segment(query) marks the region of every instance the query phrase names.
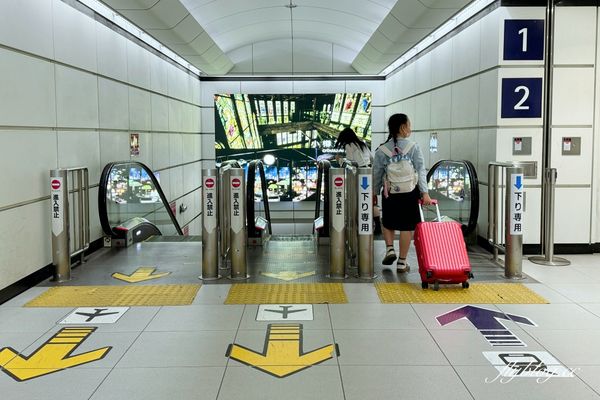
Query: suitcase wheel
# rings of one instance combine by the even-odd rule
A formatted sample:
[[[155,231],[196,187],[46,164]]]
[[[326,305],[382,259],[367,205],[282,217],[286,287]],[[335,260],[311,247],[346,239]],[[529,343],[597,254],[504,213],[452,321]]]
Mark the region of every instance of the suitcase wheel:
[[[470,279],[474,278],[474,276],[472,272],[470,272],[469,271],[468,276]]]
[[[470,286],[468,281],[464,281],[466,282],[462,282],[462,288],[465,289],[469,288],[469,286]]]
[[[436,280],[434,283],[434,291],[438,291],[439,289],[439,282]]]
[[[426,282],[422,282],[421,287],[422,285],[422,289],[428,289],[428,283]]]

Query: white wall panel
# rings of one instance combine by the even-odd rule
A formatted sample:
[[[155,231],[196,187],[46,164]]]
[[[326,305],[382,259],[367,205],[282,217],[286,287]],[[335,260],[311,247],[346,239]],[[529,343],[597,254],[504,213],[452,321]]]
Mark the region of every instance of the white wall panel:
[[[93,241],[100,238],[104,236],[101,226],[99,218],[98,205],[98,187],[90,188],[90,204],[89,202],[90,210],[90,235],[91,241]]]
[[[153,171],[156,177],[156,175],[158,175],[159,183],[162,189],[167,200],[169,200],[173,198],[171,194],[171,178],[170,180],[171,173],[169,169],[158,171],[156,170],[159,168],[154,168]]]
[[[496,136],[497,132],[496,129],[481,129],[478,134],[479,138],[478,139],[477,163],[474,164],[479,181],[487,183],[488,181],[488,164],[492,161],[496,161]]]
[[[98,91],[99,113],[99,124],[100,128],[113,129],[120,129],[125,130],[129,129],[129,99],[128,86],[105,78],[98,77]]]
[[[56,126],[55,91],[54,68],[52,63],[33,58],[8,50],[0,49],[0,125],[11,126]]]
[[[184,194],[183,187],[183,167],[177,167],[173,168],[170,168],[169,171],[171,195],[170,200],[173,200],[178,198]]]
[[[450,86],[446,86],[431,92],[431,129],[442,129],[451,127],[452,113],[452,91]]]
[[[556,7],[554,46],[554,64],[595,64],[596,38],[596,7]]]
[[[214,107],[214,94],[229,93],[241,93],[241,83],[238,81],[234,82],[212,81],[202,81],[201,84],[202,99],[201,104],[203,106],[207,106]]]
[[[431,93],[427,92],[416,97],[415,100],[415,114],[412,126],[413,130],[426,130],[430,129],[431,125]]]
[[[169,141],[169,134],[154,133],[153,136],[153,169],[162,169],[167,167],[172,164],[170,164]]]
[[[305,94],[338,93],[344,93],[346,90],[345,81],[293,81],[293,94]]]
[[[151,89],[151,76],[150,57],[150,53],[138,45],[130,41],[127,41],[127,54],[128,76],[128,82],[133,85],[148,89]]]
[[[153,166],[153,134],[146,132],[139,132],[139,156],[130,156],[131,160],[143,163],[149,166]]]
[[[208,108],[204,108],[200,109],[201,115],[201,133],[213,133],[214,135],[215,129],[215,112],[214,107]]]
[[[417,71],[416,65],[417,63],[412,62],[407,65],[402,72],[402,80],[403,84],[400,88],[401,98],[406,98],[406,97],[414,95],[416,91],[416,69]]]
[[[51,262],[51,232],[49,212],[51,208],[50,200],[48,200],[9,210],[0,213],[0,253],[2,257],[0,264],[0,287],[5,287],[34,272]]]
[[[90,185],[97,184],[100,179],[100,175],[104,166],[100,161],[100,148],[99,133],[96,131],[57,131],[58,143],[58,167],[63,168],[69,167],[84,166],[88,168]]]
[[[451,160],[466,160],[470,161],[475,165],[477,165],[478,159],[478,130],[474,129],[468,130],[456,130],[451,132]]]
[[[383,133],[373,133],[372,138],[371,148],[373,155],[377,147],[386,140],[387,136],[387,134]]]
[[[216,156],[215,151],[215,138],[214,134],[202,134],[202,159],[215,159]],[[202,168],[212,168],[209,166],[205,166]]]
[[[51,59],[53,56],[52,0],[3,0],[0,4],[0,43],[4,45],[42,56]]]
[[[387,120],[385,119],[384,108],[382,107],[371,107],[371,132],[387,132]]]
[[[169,108],[169,131],[174,132],[181,132],[183,127],[183,118],[182,103],[177,100],[169,98],[168,100]]]
[[[76,66],[92,72],[97,72],[96,27],[96,21],[60,0],[53,0],[54,38],[54,45],[55,59],[70,65]]]
[[[592,166],[593,144],[593,130],[590,128],[552,128],[552,134],[551,157],[551,166],[557,169],[557,184],[590,184],[592,181]],[[581,155],[577,156],[562,156],[562,137],[581,137]]]
[[[500,56],[500,16],[498,12],[494,11],[481,19],[480,24],[480,69],[483,70],[493,67],[499,64]]]
[[[419,58],[416,62],[416,85],[415,89],[416,93],[420,93],[429,90],[432,86],[432,78],[431,74],[432,62],[432,56],[429,52]]]
[[[182,162],[185,163],[198,160],[195,158],[196,152],[195,146],[196,142],[195,139],[197,135],[190,134],[182,135]]]
[[[524,215],[525,231],[523,237],[524,244],[540,244],[541,205],[541,188],[528,188],[527,185],[528,181],[526,179],[525,184],[525,210]]]
[[[479,123],[479,77],[474,77],[457,82],[452,85],[452,127],[456,128],[469,127],[476,127]]]
[[[96,23],[97,33],[97,53],[98,73],[127,83],[127,40],[121,35],[100,23]]]
[[[159,57],[150,53],[149,59],[150,61],[150,69],[151,89],[156,92],[167,95],[168,91],[168,73],[170,65]]]
[[[288,94],[293,93],[293,81],[240,81],[240,93],[249,94]]]
[[[452,67],[453,79],[459,79],[469,75],[471,75],[480,71],[480,42],[481,38],[480,33],[480,22],[476,22],[462,31],[453,38],[453,44]]]
[[[197,162],[192,164],[188,164],[183,167],[184,181],[184,185],[183,189],[185,193],[189,192],[197,188],[202,185],[201,174],[201,162]],[[198,213],[194,213],[195,216]]]
[[[148,130],[152,129],[152,94],[147,91],[132,87],[129,87],[129,100],[130,122],[130,130]]]
[[[88,128],[99,128],[98,103],[98,80],[97,76],[66,67],[56,65],[56,99],[57,123],[59,127]]]
[[[183,162],[183,143],[182,134],[169,134],[169,164],[170,166],[182,164]]]
[[[11,131],[0,131],[0,159],[4,169],[4,173],[0,175],[0,185],[2,189],[0,199],[0,206],[10,205],[25,200],[30,200],[42,197],[50,193],[49,184],[49,170],[56,168],[58,164],[57,157],[56,133],[49,131]]]
[[[185,74],[176,67],[172,65],[168,65],[167,69],[168,73],[168,92],[169,96],[179,99],[184,100],[186,99],[186,79]]]
[[[152,108],[151,113],[152,131],[161,131],[165,132],[169,130],[169,109],[168,98],[161,96],[162,95],[151,94],[151,106]]]
[[[416,142],[422,153],[424,158],[424,164],[426,169],[430,168],[432,164],[430,162],[431,154],[429,150],[429,144],[430,132],[413,132],[411,136],[410,135],[410,139]]]
[[[479,77],[479,126],[494,126],[498,124],[498,102],[499,98],[498,85],[498,74],[497,70],[493,70],[486,73],[480,74]]]
[[[436,87],[449,82],[452,80],[452,65],[453,67],[452,50],[453,40],[450,39],[432,50],[431,53],[431,58],[432,86]]]
[[[110,162],[128,160],[130,159],[129,134],[128,132],[100,132],[100,157],[101,165],[103,166]]]
[[[554,232],[555,243],[590,243],[590,212],[591,208],[590,199],[590,188],[563,188],[557,187],[555,193],[555,209]]]
[[[540,170],[542,155],[543,132],[541,127],[533,127],[529,128],[523,127],[513,128],[507,127],[503,127],[497,131],[496,142],[496,161],[538,161],[538,175],[535,180],[526,179],[525,184],[541,184],[541,170]],[[524,155],[512,156],[512,148],[514,141],[513,137],[531,137],[532,143],[532,153],[529,157]]]
[[[594,68],[554,68],[553,90],[552,119],[552,125],[591,125],[593,122],[594,98]]]

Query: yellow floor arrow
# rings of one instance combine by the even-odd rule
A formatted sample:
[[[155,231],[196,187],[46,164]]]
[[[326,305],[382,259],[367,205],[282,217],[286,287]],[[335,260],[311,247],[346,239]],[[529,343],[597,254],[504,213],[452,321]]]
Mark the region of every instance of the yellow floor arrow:
[[[68,356],[93,332],[97,329],[96,327],[84,328],[74,327],[72,328],[63,328],[46,342],[27,357],[19,355],[16,351],[8,347],[3,348],[0,352],[0,366],[2,370],[14,379],[20,382],[57,372],[63,369],[69,368],[99,360],[105,357],[112,347],[105,347],[88,352],[73,356]]]
[[[153,272],[157,269],[153,267],[140,267],[130,275],[126,275],[121,273],[113,273],[112,276],[113,278],[117,279],[131,283],[135,283],[144,281],[148,280],[157,279],[168,275],[172,272],[168,272],[158,273],[153,275]]]
[[[261,274],[265,276],[282,280],[289,281],[298,279],[309,276],[315,275],[315,271],[305,272],[300,273],[293,271],[284,271],[278,273],[262,272]]]
[[[228,352],[228,356],[238,361],[280,378],[285,377],[325,361],[332,358],[336,350],[335,345],[331,344],[304,354],[302,348],[302,324],[269,324],[265,344],[262,354],[245,347],[234,344],[230,345]]]

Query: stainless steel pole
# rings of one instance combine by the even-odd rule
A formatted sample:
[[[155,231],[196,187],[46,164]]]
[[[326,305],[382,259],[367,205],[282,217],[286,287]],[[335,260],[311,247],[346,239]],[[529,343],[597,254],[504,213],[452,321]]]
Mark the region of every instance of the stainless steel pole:
[[[345,269],[345,199],[344,188],[345,184],[344,169],[340,168],[330,168],[330,187],[328,188],[330,195],[330,265],[330,273],[329,277],[335,279],[342,279],[346,278]]]
[[[60,282],[70,281],[71,277],[71,268],[69,242],[69,220],[70,216],[69,212],[68,189],[68,171],[64,169],[55,169],[50,171],[51,201],[52,251],[52,261],[54,269],[54,275],[53,280]]]
[[[509,279],[523,279],[522,274],[522,249],[524,225],[523,200],[524,193],[523,184],[523,167],[508,167],[506,170],[505,205],[505,277]]]
[[[373,226],[373,201],[372,172],[372,168],[358,168],[358,183],[357,187],[358,199],[357,215],[358,245],[358,277],[364,279],[373,279],[377,276],[374,273],[374,269]]]
[[[203,183],[203,195],[202,210],[203,214],[202,239],[202,274],[200,279],[206,280],[216,280],[222,277],[218,274],[218,270],[219,248],[218,250],[217,214],[219,201],[218,197],[217,172],[216,168],[202,169]]]
[[[246,244],[247,235],[246,218],[246,207],[245,203],[246,199],[244,170],[241,168],[231,168],[230,173],[229,187],[230,195],[230,219],[231,227],[230,231],[231,243],[230,251],[231,257],[231,279],[237,280],[250,278],[247,273]]]
[[[544,175],[544,199],[546,203],[546,207],[544,210],[544,217],[547,222],[543,233],[544,239],[544,256],[535,256],[529,257],[529,260],[534,263],[542,265],[555,266],[565,266],[570,265],[570,261],[564,258],[554,256],[554,225],[555,191],[557,172],[556,168],[546,168]]]

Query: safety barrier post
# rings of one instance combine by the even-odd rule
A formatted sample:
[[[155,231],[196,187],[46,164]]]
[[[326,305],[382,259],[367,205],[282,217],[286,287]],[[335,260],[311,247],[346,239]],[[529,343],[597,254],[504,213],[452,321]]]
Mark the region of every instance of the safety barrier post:
[[[199,278],[203,280],[216,280],[221,277],[218,273],[218,263],[219,255],[217,226],[218,226],[217,218],[218,206],[219,203],[217,186],[217,170],[213,168],[202,170],[203,184],[203,193],[202,210],[203,214],[202,235],[202,274]]]
[[[231,262],[231,279],[236,280],[246,279],[250,276],[247,273],[246,244],[247,233],[246,220],[246,209],[245,200],[246,198],[244,170],[241,168],[232,168],[230,171],[229,190],[230,194],[230,222],[231,226],[230,230],[231,244],[230,250]]]
[[[54,272],[54,280],[60,282],[69,281],[71,278],[71,267],[69,243],[69,237],[70,217],[68,195],[68,171],[65,169],[55,169],[50,171],[51,199],[52,254],[52,261]]]
[[[522,250],[524,221],[524,210],[523,167],[506,167],[505,217],[505,277],[509,279],[522,279]]]
[[[335,279],[342,279],[346,278],[345,271],[345,249],[346,245],[345,230],[345,170],[342,168],[330,168],[330,185],[329,189],[330,197],[330,225],[329,229],[330,237],[330,272],[329,277]]]
[[[565,266],[570,265],[570,261],[564,258],[554,256],[554,224],[555,190],[557,171],[555,168],[546,168],[544,176],[544,198],[548,205],[544,208],[546,227],[544,234],[544,256],[535,256],[529,257],[530,261],[537,264],[551,266]]]
[[[374,273],[374,263],[373,259],[374,255],[373,242],[373,209],[372,168],[358,168],[358,201],[357,214],[358,246],[358,277],[362,279],[372,279],[376,277]]]

